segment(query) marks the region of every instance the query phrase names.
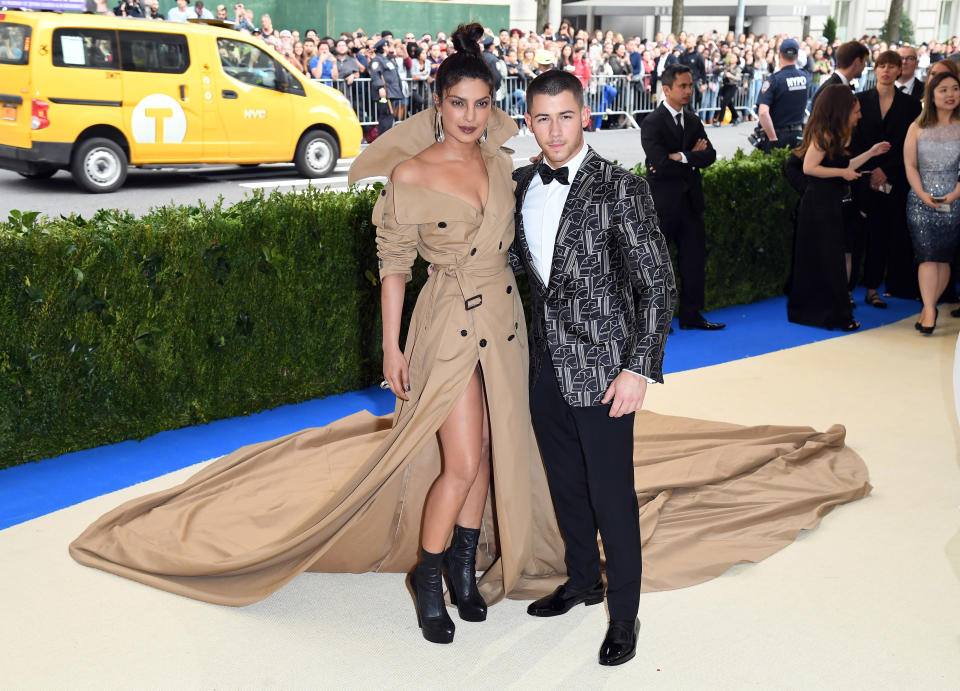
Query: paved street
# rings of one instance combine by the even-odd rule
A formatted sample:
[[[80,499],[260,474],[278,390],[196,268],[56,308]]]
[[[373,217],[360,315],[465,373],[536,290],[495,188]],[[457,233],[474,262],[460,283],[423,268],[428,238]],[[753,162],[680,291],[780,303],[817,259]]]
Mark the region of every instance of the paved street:
[[[254,189],[260,188],[269,191],[275,188],[286,190],[300,188],[311,185],[345,190],[350,161],[345,159],[340,161],[332,177],[320,180],[303,180],[291,164],[272,164],[251,168],[232,166],[207,166],[192,168],[154,170],[131,169],[125,185],[116,192],[108,194],[91,194],[80,191],[67,171],[60,171],[49,180],[29,181],[10,171],[0,170],[0,218],[6,218],[11,209],[36,210],[53,215],[70,211],[88,217],[99,208],[121,208],[139,214],[154,206],[170,203],[193,204],[200,200],[213,204],[221,195],[226,203],[236,202]],[[605,157],[630,168],[644,158],[638,130],[613,130],[585,134],[587,142]],[[730,157],[739,146],[747,152],[753,150],[745,138],[753,130],[753,123],[742,123],[736,127],[707,128],[708,135],[721,156]],[[506,145],[515,150],[514,160],[517,165],[525,164],[529,156],[538,151],[535,140],[530,134],[511,139]]]

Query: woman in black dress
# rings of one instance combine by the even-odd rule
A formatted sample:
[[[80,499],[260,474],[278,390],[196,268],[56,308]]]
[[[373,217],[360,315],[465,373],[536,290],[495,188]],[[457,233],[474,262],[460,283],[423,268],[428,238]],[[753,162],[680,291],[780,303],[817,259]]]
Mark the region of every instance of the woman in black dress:
[[[855,331],[860,325],[853,317],[847,286],[844,246],[843,204],[850,199],[850,183],[859,178],[858,168],[871,158],[887,152],[890,147],[889,142],[878,142],[861,155],[851,158],[846,148],[860,116],[860,105],[849,88],[842,85],[833,85],[823,89],[815,103],[813,111],[805,128],[802,144],[793,153],[803,160],[803,172],[807,179],[807,184],[799,205],[793,265],[793,276],[788,299],[788,318],[791,322],[830,329],[839,328],[845,331]]]

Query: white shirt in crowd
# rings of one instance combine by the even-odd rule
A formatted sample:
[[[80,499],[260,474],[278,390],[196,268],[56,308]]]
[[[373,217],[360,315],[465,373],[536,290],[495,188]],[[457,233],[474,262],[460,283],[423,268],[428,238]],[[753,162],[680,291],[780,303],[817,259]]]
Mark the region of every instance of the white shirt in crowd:
[[[899,80],[895,81],[896,88],[902,91],[912,92],[913,87],[916,80],[916,76],[909,78],[911,79],[903,83]]]
[[[522,208],[524,234],[533,259],[534,266],[545,285],[549,284],[557,235],[562,213],[573,182],[588,150],[588,146],[584,143],[578,153],[562,167],[568,168],[568,181],[572,184],[564,185],[553,179],[548,185],[544,185],[538,173],[534,174],[528,186]],[[550,165],[545,158],[540,165]],[[644,377],[651,384],[654,380]],[[624,370],[642,376],[631,370]]]

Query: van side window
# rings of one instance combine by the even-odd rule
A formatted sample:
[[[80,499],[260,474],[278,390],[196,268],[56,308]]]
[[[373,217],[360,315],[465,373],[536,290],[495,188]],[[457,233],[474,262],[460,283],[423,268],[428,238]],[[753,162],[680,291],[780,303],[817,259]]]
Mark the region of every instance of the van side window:
[[[281,89],[287,93],[298,95],[305,96],[305,92],[303,87],[299,80],[295,78],[291,72],[281,65],[278,65],[277,68],[280,79],[280,83]]]
[[[3,22],[0,26],[0,64],[21,65],[28,65],[31,37],[31,27],[23,25]]]
[[[273,90],[281,90],[282,79],[278,79],[278,68],[282,69],[268,53],[249,43],[232,39],[218,38],[217,43],[219,56],[224,72],[231,77],[248,84]]]
[[[119,64],[116,35],[116,31],[81,28],[59,28],[54,30],[52,51],[53,65],[60,67],[72,67],[113,70],[119,69]]]
[[[182,74],[189,68],[190,60],[187,39],[185,35],[137,31],[119,30],[121,63],[123,71],[147,72],[173,74]]]

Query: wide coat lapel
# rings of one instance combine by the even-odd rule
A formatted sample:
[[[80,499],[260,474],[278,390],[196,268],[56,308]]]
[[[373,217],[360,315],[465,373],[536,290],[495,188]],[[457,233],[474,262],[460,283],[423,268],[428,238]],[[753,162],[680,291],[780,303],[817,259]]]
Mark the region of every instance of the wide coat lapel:
[[[521,258],[527,268],[528,279],[535,283],[534,287],[541,295],[547,291],[542,278],[536,268],[533,257],[528,245],[523,223],[523,206],[526,194],[537,168],[537,164],[533,164],[520,169],[515,195],[516,199],[515,214],[515,233],[518,247],[521,253]]]
[[[566,273],[576,263],[577,258],[571,255],[571,251],[576,245],[577,238],[586,230],[588,191],[600,167],[600,157],[588,145],[588,151],[571,185],[560,219],[552,260],[548,292],[553,293],[558,289]]]

